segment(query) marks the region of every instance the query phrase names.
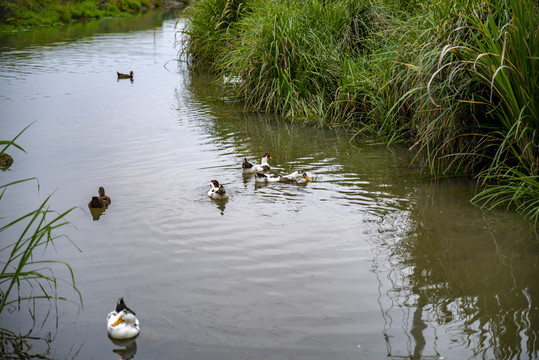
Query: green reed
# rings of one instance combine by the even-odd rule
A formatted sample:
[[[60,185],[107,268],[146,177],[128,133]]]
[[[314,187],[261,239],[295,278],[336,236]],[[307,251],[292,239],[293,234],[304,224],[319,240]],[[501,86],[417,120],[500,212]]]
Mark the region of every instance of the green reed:
[[[52,233],[59,228],[68,224],[64,219],[73,209],[60,213],[48,209],[49,196],[37,209],[24,215],[0,228],[0,233],[20,223],[25,223],[24,229],[18,238],[11,243],[4,244],[0,251],[3,255],[3,259],[0,263],[3,267],[0,273],[0,313],[8,306],[12,304],[20,304],[23,300],[52,299],[66,300],[66,298],[57,296],[58,280],[53,269],[53,265],[62,264],[68,269],[70,276],[70,282],[82,301],[81,296],[75,284],[72,268],[66,262],[49,260],[35,260],[35,251],[42,250],[54,245],[54,241],[59,238]],[[28,285],[31,291],[27,296],[20,291],[23,284]],[[3,190],[0,200],[4,194],[5,188],[14,184],[0,185]],[[16,296],[11,297],[12,291],[16,291]]]
[[[454,26],[448,25],[443,29],[433,27],[448,40],[434,41],[433,56],[425,73],[430,74],[423,97],[423,102],[427,107],[428,121],[417,119],[414,123],[418,125],[418,142],[432,165],[444,163],[443,171],[457,171],[469,174],[477,174],[479,183],[486,186],[473,200],[487,206],[504,204],[525,211],[526,216],[537,222],[539,215],[536,198],[539,186],[537,179],[539,167],[539,80],[539,49],[536,45],[539,41],[539,18],[536,5],[532,0],[520,1],[464,2],[459,12],[449,18],[456,19]]]
[[[231,28],[238,20],[247,9],[245,0],[208,0],[197,2],[195,6],[190,9],[189,23],[185,32],[185,46],[182,55],[188,57],[190,65],[194,67],[199,66],[210,68],[214,68],[220,56],[220,54],[228,49],[227,35]]]
[[[51,194],[36,209],[0,227],[0,233],[3,239],[0,248],[0,314],[9,307],[16,304],[19,309],[22,301],[35,302],[40,299],[55,300],[67,300],[67,298],[58,295],[58,283],[64,281],[68,282],[77,294],[82,305],[82,297],[76,286],[72,268],[68,263],[62,261],[37,259],[36,251],[43,252],[49,248],[55,246],[55,242],[60,236],[54,235],[55,231],[64,226],[70,224],[64,219],[74,208],[61,213],[51,210],[48,205]],[[0,202],[9,187],[33,179],[24,179],[0,185]],[[60,265],[68,270],[70,280],[64,280],[56,276],[54,268]],[[13,141],[22,134],[22,132],[13,140],[0,142],[6,146],[0,151],[0,155],[11,146],[23,149]],[[10,239],[5,236],[7,230],[21,227],[20,233],[17,237]]]
[[[536,1],[508,1],[509,11],[498,4],[494,10],[498,13],[505,11],[506,15],[497,20],[490,14],[484,22],[475,15],[471,20],[475,34],[472,51],[476,55],[473,61],[472,73],[489,91],[482,101],[489,103],[489,111],[493,120],[493,130],[489,134],[488,140],[493,151],[491,165],[480,173],[479,177],[487,187],[474,199],[490,205],[515,205],[536,223],[539,219],[539,180],[539,46],[539,11]]]

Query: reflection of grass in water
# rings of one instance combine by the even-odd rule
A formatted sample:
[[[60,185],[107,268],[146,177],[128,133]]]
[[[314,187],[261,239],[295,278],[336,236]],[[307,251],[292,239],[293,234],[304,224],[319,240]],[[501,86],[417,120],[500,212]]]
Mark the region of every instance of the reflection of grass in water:
[[[537,340],[539,315],[537,308],[539,297],[536,281],[538,251],[537,234],[522,222],[511,223],[511,216],[503,214],[498,218],[479,218],[474,208],[464,206],[466,194],[458,195],[460,189],[437,184],[429,190],[418,192],[416,204],[410,214],[411,224],[417,224],[395,242],[383,244],[384,251],[378,251],[375,262],[377,275],[380,281],[380,305],[385,319],[389,346],[399,328],[391,324],[401,318],[404,322],[411,342],[420,345],[429,339],[428,347],[421,348],[423,353],[438,350],[436,331],[443,329],[453,342],[462,344],[476,356],[506,359],[525,357],[535,358],[539,350]],[[388,283],[383,282],[384,275]],[[443,220],[438,219],[443,214]]]
[[[5,238],[0,249],[0,264],[2,268],[0,275],[0,314],[7,309],[21,309],[21,303],[27,301],[30,315],[35,323],[36,317],[36,301],[45,299],[49,301],[68,300],[58,294],[58,282],[69,282],[77,294],[82,305],[82,297],[76,286],[72,269],[68,263],[56,260],[36,260],[35,252],[39,250],[44,253],[50,246],[55,247],[54,241],[60,237],[52,233],[56,230],[68,224],[65,218],[74,208],[61,213],[49,209],[48,204],[52,195],[49,195],[36,210],[30,212],[0,227],[0,233],[5,232],[10,229],[22,226],[22,232],[19,237],[8,242]],[[11,356],[15,358],[46,358],[41,354],[32,355],[30,342],[39,339],[31,335],[32,329],[26,335],[18,335],[7,329],[0,329],[0,348],[5,356]],[[55,265],[62,265],[69,271],[70,280],[65,280],[57,277],[54,270]],[[24,179],[0,186],[0,201],[9,187],[33,179]],[[0,141],[5,147],[0,151],[2,155],[10,145],[25,151],[14,142],[26,128],[11,141]]]
[[[11,30],[23,27],[32,26],[45,26],[66,24],[78,20],[100,19],[114,17],[127,17],[132,15],[146,12],[160,4],[160,2],[149,0],[115,0],[103,1],[89,0],[67,1],[52,0],[46,1],[28,0],[24,1],[8,0],[4,0],[0,9],[0,29],[5,30]]]
[[[171,16],[170,13],[155,11],[145,13],[131,17],[126,19],[122,18],[110,18],[80,22],[74,22],[60,26],[31,28],[24,31],[4,33],[0,33],[0,40],[5,47],[15,49],[23,49],[35,45],[46,45],[58,43],[67,43],[74,42],[83,37],[91,37],[97,34],[123,32],[138,31],[162,25],[163,21]]]
[[[32,346],[32,342],[36,341],[40,341],[46,344],[47,348],[46,352],[48,354],[51,340],[50,338],[40,338],[29,335],[31,334],[19,335],[6,329],[0,329],[0,350],[4,359],[50,359],[44,353],[43,351],[39,352],[34,350],[34,346]]]

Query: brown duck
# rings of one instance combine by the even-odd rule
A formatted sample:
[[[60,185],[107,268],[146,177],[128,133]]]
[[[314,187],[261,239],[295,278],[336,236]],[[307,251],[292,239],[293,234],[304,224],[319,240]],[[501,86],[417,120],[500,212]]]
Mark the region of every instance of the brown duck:
[[[129,74],[125,74],[117,72],[117,78],[120,79],[133,79],[133,74],[134,76],[133,70],[132,72],[131,70]]]
[[[99,187],[98,192],[99,196],[99,200],[107,206],[111,204],[111,200],[109,196],[105,195],[105,191],[103,187]]]
[[[111,204],[111,199],[106,194],[105,196],[105,191],[103,187],[100,187],[98,191],[99,196],[93,196],[91,200],[88,205],[89,208],[101,208],[106,207]]]

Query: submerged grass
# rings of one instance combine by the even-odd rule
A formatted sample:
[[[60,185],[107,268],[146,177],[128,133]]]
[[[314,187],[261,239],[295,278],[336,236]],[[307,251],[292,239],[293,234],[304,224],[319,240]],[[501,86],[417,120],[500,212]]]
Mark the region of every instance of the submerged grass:
[[[195,4],[185,33],[190,64],[209,67],[249,110],[278,113],[293,120],[333,126],[344,126],[358,135],[376,136],[385,141],[406,143],[418,153],[416,158],[434,176],[475,176],[480,187],[478,195],[472,200],[489,208],[502,205],[520,210],[536,224],[539,219],[538,182],[539,164],[539,16],[537,3],[531,0],[475,0],[402,2],[395,0],[308,0],[267,1],[257,0],[201,0]]]

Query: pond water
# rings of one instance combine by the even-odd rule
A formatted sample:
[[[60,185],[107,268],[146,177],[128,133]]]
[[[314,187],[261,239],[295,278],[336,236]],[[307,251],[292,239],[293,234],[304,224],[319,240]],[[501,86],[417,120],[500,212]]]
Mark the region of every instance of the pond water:
[[[154,13],[128,20],[111,20],[0,35],[0,140],[9,140],[31,124],[17,141],[25,150],[8,149],[15,161],[10,170],[0,174],[2,184],[31,177],[38,179],[9,187],[0,202],[1,225],[33,210],[51,193],[50,207],[60,212],[77,206],[68,216],[71,225],[58,229],[55,247],[35,256],[69,262],[85,306],[78,307],[78,297],[65,282],[58,282],[59,293],[72,301],[37,302],[35,323],[23,301],[20,312],[11,307],[0,316],[0,327],[52,339],[48,345],[36,340],[36,349],[55,359],[250,359],[463,359],[467,358],[526,359],[539,357],[539,243],[537,233],[516,215],[505,211],[484,212],[469,203],[475,187],[466,180],[427,181],[422,178],[407,149],[380,147],[336,131],[289,124],[268,117],[245,114],[212,86],[209,75],[192,73],[177,61],[176,32],[186,24],[183,12],[175,17]],[[120,296],[141,320],[141,334],[124,352],[107,337],[105,318]],[[271,152],[273,172],[288,173],[301,168],[313,180],[309,183],[256,186],[253,178],[240,173],[243,157],[258,163],[264,152]],[[113,202],[96,220],[86,205],[102,185]],[[231,195],[227,202],[214,202],[205,195],[211,179],[219,180]],[[2,248],[20,234],[20,226],[2,231]],[[116,72],[134,72],[134,81],[116,79]],[[69,280],[69,273],[61,266],[52,265],[58,277]]]

